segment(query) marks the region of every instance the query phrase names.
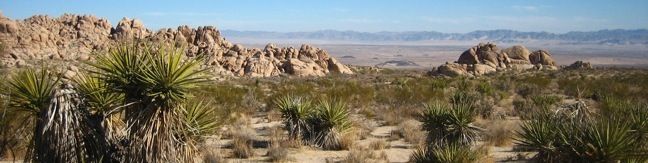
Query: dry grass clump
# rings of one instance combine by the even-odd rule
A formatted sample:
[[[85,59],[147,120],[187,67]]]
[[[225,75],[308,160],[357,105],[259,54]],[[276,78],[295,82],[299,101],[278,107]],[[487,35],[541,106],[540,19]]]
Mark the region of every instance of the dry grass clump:
[[[243,131],[239,132],[236,132],[238,133],[232,135],[233,141],[233,147],[232,145],[234,156],[238,158],[248,158],[254,156],[254,150],[253,146],[254,140],[254,133]]]
[[[349,151],[349,155],[345,158],[346,159],[340,162],[345,163],[365,163],[370,162],[381,163],[385,163],[389,162],[388,158],[385,152],[383,151],[373,151],[364,147],[354,147]]]
[[[405,141],[416,145],[424,143],[426,136],[425,132],[421,131],[421,129],[420,122],[410,119],[400,123],[397,130],[399,135],[404,138]]]
[[[406,110],[401,108],[399,109],[393,108],[391,109],[381,109],[380,114],[378,114],[378,117],[382,120],[384,121],[385,125],[396,125],[401,122],[402,122],[404,117],[405,117],[403,110]]]
[[[221,150],[209,148],[203,148],[202,151],[203,149],[202,161],[205,163],[225,163],[228,161],[221,155],[220,151]]]
[[[369,144],[369,148],[375,150],[381,150],[386,148],[389,147],[389,143],[382,139],[378,139],[373,141]]]
[[[488,144],[496,146],[507,146],[512,144],[512,137],[517,126],[514,122],[507,121],[503,120],[495,120],[485,125],[486,126],[485,138]]]
[[[267,156],[270,158],[270,161],[275,162],[286,162],[290,161],[290,159],[288,155],[288,151],[287,148],[283,147],[282,147],[280,142],[272,142],[268,150]]]
[[[254,156],[254,151],[253,144],[256,137],[256,132],[250,125],[250,121],[245,115],[241,115],[233,124],[235,126],[232,130],[230,134],[232,138],[232,148],[234,156],[238,158],[248,158]]]
[[[360,136],[359,135],[360,132],[356,131],[358,130],[353,129],[352,131],[348,131],[347,133],[342,134],[340,141],[340,149],[343,150],[348,150],[352,148],[356,143],[356,140],[358,140]]]

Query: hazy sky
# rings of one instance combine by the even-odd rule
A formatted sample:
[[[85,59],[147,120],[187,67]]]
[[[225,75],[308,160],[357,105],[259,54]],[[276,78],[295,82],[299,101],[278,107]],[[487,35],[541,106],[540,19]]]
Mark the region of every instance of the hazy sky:
[[[476,30],[507,29],[526,31],[543,31],[563,33],[569,31],[587,31],[603,29],[629,29],[648,28],[648,0],[449,0],[445,1],[435,0],[237,0],[153,1],[107,0],[103,1],[89,0],[1,0],[0,9],[4,15],[13,19],[23,19],[36,14],[46,14],[57,17],[64,13],[90,14],[109,19],[113,25],[123,17],[137,18],[142,20],[148,28],[157,29],[164,27],[175,27],[182,24],[194,26],[205,25],[212,25],[222,29],[277,31],[311,31],[329,29],[373,32],[380,31],[416,31],[467,32]]]

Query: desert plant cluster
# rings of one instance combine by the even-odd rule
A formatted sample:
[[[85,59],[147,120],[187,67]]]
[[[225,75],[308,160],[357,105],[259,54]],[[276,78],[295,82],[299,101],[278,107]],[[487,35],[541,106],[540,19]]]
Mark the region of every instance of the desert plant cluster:
[[[353,67],[355,74],[332,74],[322,77],[306,77],[284,76],[261,78],[240,77],[229,80],[214,80],[204,68],[202,58],[187,58],[182,49],[137,44],[121,46],[96,55],[96,59],[79,65],[73,70],[44,64],[37,66],[3,71],[0,99],[0,155],[2,159],[41,162],[243,162],[251,161],[274,162],[491,162],[504,161],[543,162],[648,162],[648,70],[629,68],[603,68],[575,70],[536,70],[506,71],[471,77],[428,76],[423,70],[385,69]]]

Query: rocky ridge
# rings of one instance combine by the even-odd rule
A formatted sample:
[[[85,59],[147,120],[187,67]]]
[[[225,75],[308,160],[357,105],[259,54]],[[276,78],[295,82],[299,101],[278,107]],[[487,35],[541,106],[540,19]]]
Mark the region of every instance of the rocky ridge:
[[[211,26],[192,28],[185,26],[180,26],[175,29],[167,28],[154,32],[146,28],[142,22],[136,19],[123,18],[114,28],[106,19],[98,18],[94,16],[66,14],[54,19],[44,15],[38,15],[22,20],[12,20],[0,15],[0,39],[3,51],[0,55],[0,67],[19,67],[28,65],[29,61],[44,60],[83,61],[92,60],[97,52],[104,51],[124,42],[145,41],[166,45],[186,48],[187,58],[202,56],[208,59],[205,64],[214,74],[228,76],[271,77],[286,74],[301,76],[322,76],[331,73],[354,74],[348,67],[329,55],[325,50],[307,45],[303,45],[298,49],[291,47],[278,47],[273,44],[268,44],[264,49],[246,48],[239,44],[234,44],[223,38],[218,30]]]
[[[447,63],[429,72],[434,75],[459,76],[478,76],[499,71],[536,69],[539,70],[557,70],[555,62],[548,51],[542,50],[531,52],[524,46],[518,45],[506,49],[500,50],[494,43],[480,43],[479,45],[472,47],[461,54],[457,61],[453,63]]]

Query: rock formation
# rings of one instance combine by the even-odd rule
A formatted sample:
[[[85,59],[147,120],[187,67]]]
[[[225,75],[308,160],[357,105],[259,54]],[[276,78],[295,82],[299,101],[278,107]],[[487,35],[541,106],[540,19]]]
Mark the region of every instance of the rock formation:
[[[581,69],[579,70],[586,69],[593,69],[593,67],[590,62],[578,61],[575,62],[568,66],[564,67],[564,69],[571,70],[577,70]]]
[[[15,67],[23,65],[28,61],[41,60],[61,60],[65,61],[90,60],[94,58],[95,53],[104,51],[121,43],[132,41],[145,41],[166,45],[186,48],[186,54],[188,58],[200,56],[208,58],[205,64],[214,73],[219,75],[261,77],[277,76],[284,73],[300,76],[321,76],[331,73],[353,74],[353,72],[345,65],[333,58],[324,50],[307,45],[303,45],[298,49],[291,47],[277,47],[270,43],[263,49],[254,49],[246,48],[239,44],[234,44],[224,39],[216,28],[209,26],[194,28],[186,26],[181,26],[174,29],[167,28],[154,32],[146,28],[140,20],[124,18],[114,27],[105,19],[101,19],[93,16],[64,14],[56,19],[41,15],[33,16],[24,20],[12,20],[0,15],[0,42],[4,48],[0,56],[0,67]]]
[[[494,43],[481,43],[478,45],[470,48],[462,53],[456,62],[452,63],[447,63],[440,66],[431,72],[433,74],[452,76],[478,76],[498,71],[536,69],[542,69],[553,70],[557,69],[554,61],[549,52],[543,50],[539,50],[532,53],[526,48],[524,46],[518,45],[502,50],[500,50]]]

